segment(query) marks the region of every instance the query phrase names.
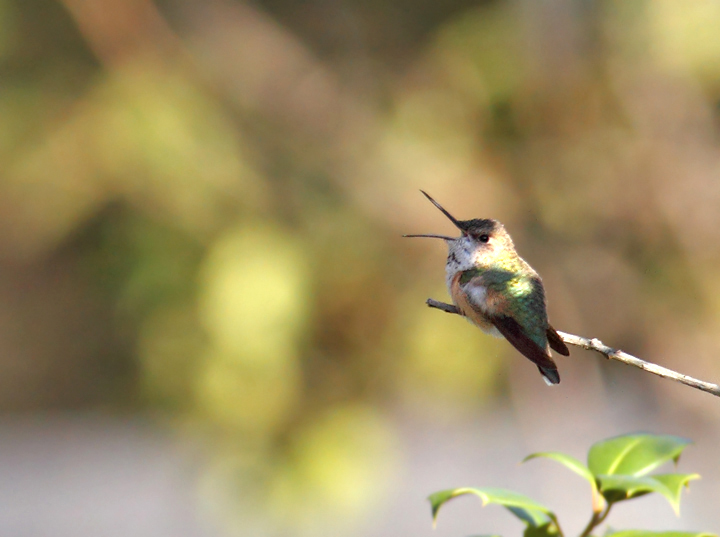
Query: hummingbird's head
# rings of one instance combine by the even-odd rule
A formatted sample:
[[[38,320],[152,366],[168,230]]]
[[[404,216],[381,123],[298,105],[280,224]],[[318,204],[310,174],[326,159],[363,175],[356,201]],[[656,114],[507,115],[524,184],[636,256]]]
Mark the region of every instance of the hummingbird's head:
[[[441,212],[446,215],[461,232],[460,237],[453,237],[431,234],[405,235],[405,237],[420,237],[439,238],[446,241],[449,249],[448,258],[448,263],[456,267],[456,271],[462,271],[481,266],[488,266],[501,257],[508,255],[512,255],[515,251],[512,240],[502,224],[496,220],[486,219],[458,220],[454,217],[437,202],[425,192],[421,191]]]

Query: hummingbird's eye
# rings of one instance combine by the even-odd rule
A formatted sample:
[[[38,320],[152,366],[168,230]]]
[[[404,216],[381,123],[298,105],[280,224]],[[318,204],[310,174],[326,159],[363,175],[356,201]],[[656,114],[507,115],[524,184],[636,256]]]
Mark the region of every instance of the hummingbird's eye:
[[[478,240],[483,243],[487,243],[489,240],[489,236],[486,234],[482,234],[478,236]]]

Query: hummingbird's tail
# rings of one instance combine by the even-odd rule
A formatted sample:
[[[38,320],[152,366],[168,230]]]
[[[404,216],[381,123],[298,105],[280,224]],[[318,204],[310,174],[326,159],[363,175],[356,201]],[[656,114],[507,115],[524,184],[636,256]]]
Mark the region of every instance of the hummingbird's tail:
[[[543,379],[548,386],[556,385],[560,383],[560,377],[557,368],[551,369],[553,368],[538,366],[539,371],[543,377]]]
[[[550,349],[546,340],[544,348],[528,336],[521,326],[514,318],[503,315],[497,315],[489,318],[492,323],[505,338],[519,351],[530,360],[536,364],[545,381],[549,385],[560,384],[560,377],[557,367],[550,354]]]

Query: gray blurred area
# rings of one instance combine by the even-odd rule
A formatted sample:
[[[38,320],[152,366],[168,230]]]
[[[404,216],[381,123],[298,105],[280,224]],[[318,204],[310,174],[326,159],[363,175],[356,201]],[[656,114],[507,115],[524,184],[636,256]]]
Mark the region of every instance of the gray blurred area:
[[[578,534],[589,518],[589,490],[585,482],[550,461],[517,465],[529,452],[559,447],[581,459],[587,450],[586,438],[623,434],[629,430],[671,431],[693,437],[697,442],[683,455],[679,471],[698,471],[703,477],[685,500],[679,520],[664,499],[647,497],[617,507],[612,517],[614,527],[639,527],[661,531],[670,528],[689,531],[717,526],[716,499],[720,493],[720,472],[715,460],[719,434],[696,424],[682,424],[637,406],[623,393],[605,412],[584,404],[571,413],[580,425],[568,426],[553,419],[542,425],[523,427],[511,413],[502,409],[453,424],[395,415],[402,458],[402,467],[376,484],[384,501],[353,527],[346,527],[330,512],[312,528],[312,535],[387,536],[402,534],[450,536],[471,534],[479,528],[506,535],[519,534],[522,525],[499,507],[480,508],[477,499],[462,498],[444,508],[435,531],[431,529],[426,492],[462,485],[504,487],[523,492],[545,503],[561,515],[565,533]],[[173,536],[276,535],[272,521],[241,517],[231,528],[218,523],[217,506],[200,495],[207,461],[196,442],[183,441],[147,421],[96,415],[56,415],[11,417],[0,421],[0,473],[3,477],[1,491],[0,527],[5,535],[96,535]],[[567,402],[567,395],[559,395],[558,403]]]
[[[553,325],[704,380],[720,382],[720,4],[714,1],[476,1],[236,0],[0,0],[0,535],[269,536],[518,535],[522,525],[504,510],[463,497],[444,507],[433,531],[427,495],[456,485],[517,489],[556,510],[569,537],[589,519],[590,495],[584,482],[550,461],[519,462],[532,451],[563,451],[582,459],[594,441],[636,431],[683,435],[695,441],[681,457],[679,471],[703,475],[684,495],[679,519],[662,498],[644,497],[618,506],[608,520],[611,527],[720,531],[720,400],[576,348],[558,362],[563,383],[548,389],[532,365],[503,341],[486,336],[461,319],[424,306],[428,297],[446,301],[443,243],[401,239],[404,233],[452,233],[452,225],[418,192],[423,188],[459,218],[497,218],[505,224],[521,254],[543,276]]]
[[[217,535],[210,524],[202,520],[194,488],[199,464],[193,463],[189,453],[156,429],[138,421],[71,415],[42,415],[10,418],[2,420],[0,447],[0,470],[2,474],[0,526],[4,535],[41,535],[72,536],[83,535],[192,536]]]

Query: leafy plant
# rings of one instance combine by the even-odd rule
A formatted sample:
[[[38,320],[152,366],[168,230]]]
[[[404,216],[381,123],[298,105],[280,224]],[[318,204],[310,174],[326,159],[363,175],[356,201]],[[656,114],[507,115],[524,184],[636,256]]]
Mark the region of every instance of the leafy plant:
[[[700,475],[696,474],[665,473],[648,475],[660,466],[670,461],[677,462],[683,450],[690,444],[689,440],[677,436],[644,434],[632,434],[611,438],[594,444],[589,451],[587,465],[572,457],[558,452],[542,452],[529,455],[523,462],[537,458],[546,458],[554,460],[585,479],[591,487],[592,499],[592,516],[579,537],[587,537],[605,520],[616,503],[640,497],[650,493],[657,493],[665,497],[678,516],[681,490]],[[483,505],[494,504],[504,506],[527,525],[523,537],[565,537],[555,514],[545,506],[521,494],[499,488],[458,488],[436,492],[429,497],[434,523],[442,505],[453,498],[469,494],[478,496]],[[710,533],[700,532],[654,532],[642,530],[626,530],[607,533],[614,537],[717,537]]]

